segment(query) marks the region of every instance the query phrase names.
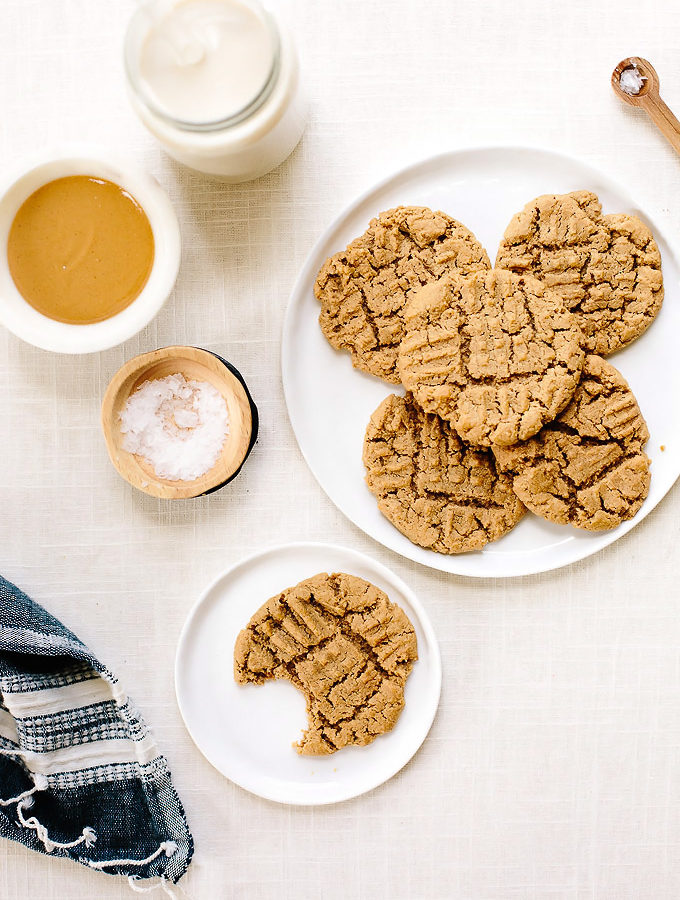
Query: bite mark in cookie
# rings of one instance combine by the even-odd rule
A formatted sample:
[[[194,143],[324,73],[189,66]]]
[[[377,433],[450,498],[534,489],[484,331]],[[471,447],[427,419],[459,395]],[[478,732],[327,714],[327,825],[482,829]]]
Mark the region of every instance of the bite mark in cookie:
[[[296,747],[300,754],[330,754],[350,744],[365,745],[394,727],[404,705],[405,682],[417,657],[417,641],[413,626],[402,609],[390,601],[383,591],[359,577],[342,573],[322,573],[303,581],[272,598],[257,611],[237,638],[234,654],[234,678],[239,684],[261,683],[274,678],[286,678],[302,691],[307,700],[308,726]]]
[[[448,420],[465,442],[481,445],[510,445],[533,436],[545,423],[554,419],[570,400],[578,384],[583,361],[582,334],[574,317],[559,299],[532,276],[518,276],[508,271],[492,270],[463,278],[450,275],[417,291],[404,310],[405,332],[399,350],[398,365],[402,382],[424,409]]]
[[[539,196],[512,219],[506,230],[497,255],[496,267],[509,269],[519,274],[532,274],[560,296],[568,308],[576,314],[585,336],[585,350],[605,356],[630,343],[646,330],[660,310],[664,295],[660,253],[649,228],[636,216],[621,214],[603,216],[597,195],[586,191],[579,191],[568,194]]]
[[[468,274],[491,267],[486,251],[466,227],[446,214],[423,207],[398,207],[382,213],[371,221],[366,232],[351,242],[345,250],[330,257],[321,268],[314,286],[315,295],[322,307],[319,319],[322,331],[333,347],[350,352],[355,367],[393,383],[400,383],[397,368],[397,350],[403,334],[403,309],[413,290],[448,273]]]
[[[523,515],[524,507],[513,492],[509,476],[497,472],[493,456],[489,450],[465,446],[450,425],[438,416],[424,412],[411,396],[389,395],[373,414],[366,432],[363,454],[368,489],[376,496],[381,513],[412,542],[440,553],[455,554],[479,549],[509,531]]]
[[[493,449],[500,468],[512,476],[513,489],[527,508],[546,519],[561,524],[570,524],[586,530],[598,530],[614,528],[637,513],[648,493],[650,482],[650,461],[643,449],[649,437],[648,430],[633,394],[623,377],[611,364],[596,356],[587,356],[581,382],[570,404],[556,420],[543,428],[540,433],[522,445]]]

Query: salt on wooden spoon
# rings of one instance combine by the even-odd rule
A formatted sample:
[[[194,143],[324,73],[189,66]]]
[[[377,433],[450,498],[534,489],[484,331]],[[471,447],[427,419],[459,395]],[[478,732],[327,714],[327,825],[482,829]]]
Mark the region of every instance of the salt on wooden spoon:
[[[659,79],[656,71],[649,61],[639,57],[628,57],[620,62],[613,71],[611,79],[613,90],[624,102],[644,110],[678,153],[680,153],[680,123],[659,95]]]

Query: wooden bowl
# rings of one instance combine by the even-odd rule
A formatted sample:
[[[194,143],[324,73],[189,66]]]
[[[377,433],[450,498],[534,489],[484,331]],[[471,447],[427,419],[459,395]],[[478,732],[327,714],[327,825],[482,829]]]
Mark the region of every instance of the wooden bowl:
[[[195,497],[217,490],[236,477],[254,445],[258,430],[258,416],[257,409],[239,372],[224,359],[203,349],[181,346],[171,346],[137,356],[121,367],[109,384],[102,403],[101,418],[105,440],[112,463],[121,476],[132,485],[151,496],[168,499],[183,499]],[[120,429],[120,414],[130,395],[146,381],[162,378],[174,374],[182,374],[185,378],[211,383],[226,400],[229,418],[229,431],[218,460],[208,472],[191,481],[179,481],[160,478],[145,459],[122,449],[123,435]]]

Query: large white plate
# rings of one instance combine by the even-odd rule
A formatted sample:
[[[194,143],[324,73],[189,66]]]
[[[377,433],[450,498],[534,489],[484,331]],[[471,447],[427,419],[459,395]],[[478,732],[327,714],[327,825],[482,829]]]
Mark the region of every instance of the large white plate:
[[[200,598],[187,619],[179,641],[175,671],[177,700],[188,731],[201,752],[219,771],[240,786],[267,799],[292,804],[320,805],[348,799],[370,790],[393,776],[411,759],[427,735],[437,708],[441,684],[441,666],[438,646],[430,622],[414,593],[388,569],[359,552],[332,545],[300,543],[271,548],[246,560],[221,575]],[[235,684],[233,673],[233,653],[236,637],[254,613],[268,598],[308,577],[323,571],[355,574],[377,585],[407,613],[416,630],[419,657],[406,683],[405,706],[393,730],[366,747],[349,747],[327,757],[299,756],[292,745],[307,724],[304,697],[287,681],[272,681],[260,686]]]
[[[486,148],[445,153],[401,171],[359,198],[324,233],[310,255],[293,290],[284,327],[282,347],[283,384],[291,422],[305,460],[327,494],[345,515],[374,539],[405,557],[447,572],[480,577],[516,576],[549,570],[577,561],[603,548],[633,528],[663,498],[680,473],[680,370],[676,341],[680,328],[680,270],[677,256],[654,221],[638,208],[625,190],[602,173],[575,159],[543,150],[520,148]],[[379,513],[375,499],[366,488],[361,457],[364,432],[372,412],[394,387],[352,368],[349,355],[332,349],[318,327],[319,306],[313,295],[314,279],[325,258],[363,232],[372,216],[395,205],[424,205],[447,212],[467,225],[484,244],[493,263],[501,236],[511,216],[536,195],[590,188],[599,195],[605,212],[635,213],[652,227],[662,255],[665,290],[665,303],[656,321],[639,340],[610,358],[634,390],[652,435],[646,450],[653,462],[650,494],[635,518],[609,532],[590,533],[548,523],[530,514],[509,534],[480,551],[456,556],[441,555],[414,545]]]

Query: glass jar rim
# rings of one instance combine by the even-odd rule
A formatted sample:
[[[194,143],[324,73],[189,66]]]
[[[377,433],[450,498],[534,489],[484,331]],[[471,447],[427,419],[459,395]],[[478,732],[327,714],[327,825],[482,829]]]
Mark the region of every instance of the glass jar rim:
[[[147,89],[140,75],[138,66],[140,45],[149,33],[150,26],[158,17],[186,0],[146,0],[138,8],[131,18],[126,31],[124,43],[124,65],[128,83],[134,94],[147,108],[151,113],[173,126],[185,131],[208,132],[223,130],[239,124],[249,118],[262,106],[271,93],[279,75],[281,62],[281,40],[279,30],[273,17],[258,0],[237,0],[241,4],[253,10],[268,28],[272,42],[272,63],[268,74],[259,92],[240,109],[222,118],[201,122],[187,120],[174,116],[155,100],[152,92]],[[149,27],[144,26],[148,21]]]

